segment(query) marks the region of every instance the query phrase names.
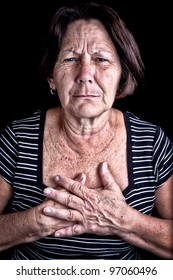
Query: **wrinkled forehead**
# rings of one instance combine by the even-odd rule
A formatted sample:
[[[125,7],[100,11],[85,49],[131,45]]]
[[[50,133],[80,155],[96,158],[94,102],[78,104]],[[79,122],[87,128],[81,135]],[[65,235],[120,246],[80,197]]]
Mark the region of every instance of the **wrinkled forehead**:
[[[94,19],[86,20],[81,19],[69,24],[63,37],[61,47],[68,46],[66,45],[73,44],[78,44],[81,42],[89,42],[94,44],[96,42],[100,42],[100,44],[105,44],[105,43],[114,48],[114,45],[109,35],[109,34],[103,24],[98,20]]]

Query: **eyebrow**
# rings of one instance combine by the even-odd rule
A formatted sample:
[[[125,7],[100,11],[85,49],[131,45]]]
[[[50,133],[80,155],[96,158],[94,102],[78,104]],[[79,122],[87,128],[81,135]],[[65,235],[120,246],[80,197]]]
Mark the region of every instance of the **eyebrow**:
[[[72,48],[68,49],[66,49],[62,51],[63,55],[65,53],[72,53],[77,55],[80,53],[77,52]],[[111,53],[111,51],[104,49],[99,49],[92,54],[98,54],[103,52],[104,53]]]

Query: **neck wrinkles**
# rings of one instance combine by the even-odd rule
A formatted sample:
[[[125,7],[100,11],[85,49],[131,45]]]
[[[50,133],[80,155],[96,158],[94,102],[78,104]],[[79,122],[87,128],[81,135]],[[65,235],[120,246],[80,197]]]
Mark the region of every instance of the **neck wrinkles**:
[[[82,120],[79,122],[74,122],[69,118],[63,115],[63,112],[61,112],[60,120],[63,120],[61,124],[62,132],[63,137],[67,144],[70,148],[76,151],[87,152],[87,153],[92,150],[96,152],[99,152],[107,147],[114,138],[116,129],[117,117],[117,111],[112,111],[107,112],[99,119],[93,121],[93,120],[86,121]]]

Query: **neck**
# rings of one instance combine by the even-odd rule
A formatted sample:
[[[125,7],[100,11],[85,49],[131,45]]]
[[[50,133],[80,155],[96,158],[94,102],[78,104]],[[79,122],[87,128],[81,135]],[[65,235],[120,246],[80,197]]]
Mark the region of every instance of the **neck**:
[[[113,139],[115,134],[116,129],[118,110],[111,110],[106,112],[101,116],[94,119],[81,119],[77,121],[67,116],[61,111],[60,113],[59,120],[61,120],[61,129],[62,135],[68,146],[73,150],[79,153],[88,153],[88,151],[92,151],[96,153],[100,152],[108,146]]]

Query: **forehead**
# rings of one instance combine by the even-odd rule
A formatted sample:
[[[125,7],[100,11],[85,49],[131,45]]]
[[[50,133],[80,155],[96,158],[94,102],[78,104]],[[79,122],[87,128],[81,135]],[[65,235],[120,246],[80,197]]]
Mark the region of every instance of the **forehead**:
[[[106,29],[102,23],[98,20],[94,19],[86,20],[81,19],[69,24],[67,27],[66,31],[63,38],[63,43],[68,43],[69,41],[84,40],[92,40],[96,39],[96,40],[100,39],[100,41],[104,40],[105,41],[112,41]]]

